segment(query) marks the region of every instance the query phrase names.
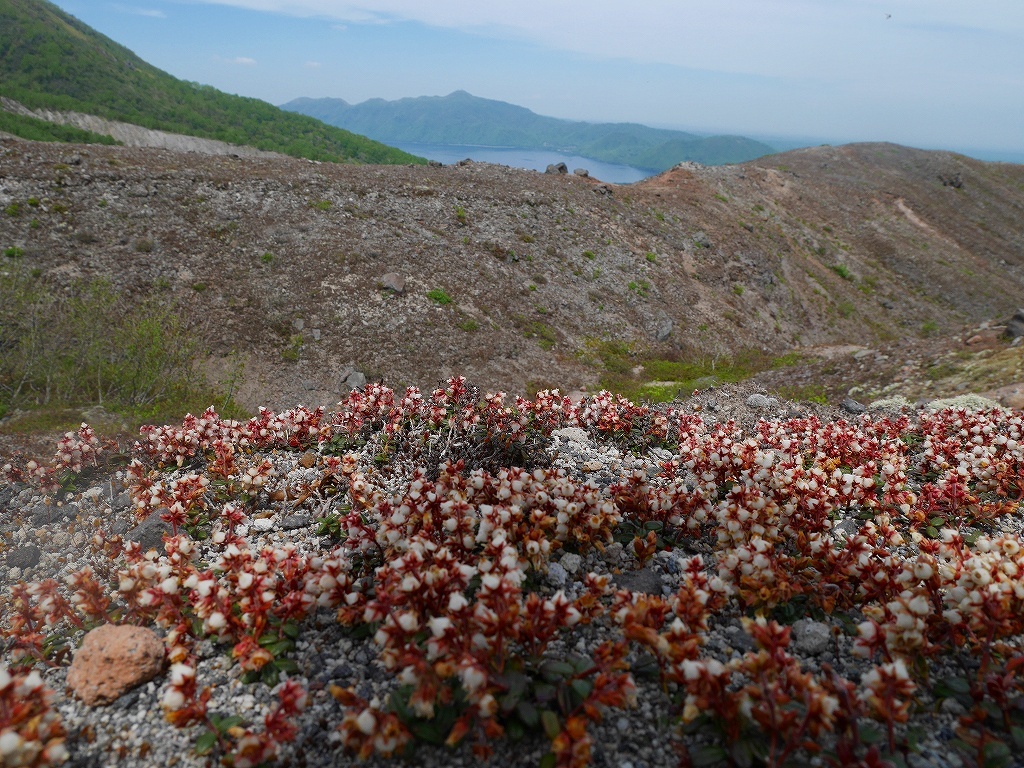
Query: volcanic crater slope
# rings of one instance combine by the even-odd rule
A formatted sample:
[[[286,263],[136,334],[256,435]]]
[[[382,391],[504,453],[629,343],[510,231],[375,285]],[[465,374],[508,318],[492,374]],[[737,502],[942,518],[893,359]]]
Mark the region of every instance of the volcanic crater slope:
[[[461,371],[485,388],[525,392],[548,386],[593,390],[613,380],[649,385],[679,376],[670,363],[697,361],[708,373],[745,354],[762,359],[853,342],[863,348],[908,347],[1013,313],[1024,278],[1024,167],[979,162],[961,156],[878,144],[806,149],[726,168],[683,165],[636,185],[618,186],[572,176],[554,176],[470,162],[448,167],[354,166],[265,157],[214,157],[173,151],[93,146],[86,148],[6,140],[0,142],[0,241],[8,269],[22,269],[58,285],[104,276],[120,291],[187,307],[190,316],[203,322],[211,376],[226,376],[238,358],[248,361],[236,393],[246,405],[334,404],[353,372],[393,384],[429,386]]]

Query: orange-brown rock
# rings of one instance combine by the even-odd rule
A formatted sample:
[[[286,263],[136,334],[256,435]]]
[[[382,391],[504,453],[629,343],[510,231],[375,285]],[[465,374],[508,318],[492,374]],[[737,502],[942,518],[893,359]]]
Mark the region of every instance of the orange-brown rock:
[[[67,685],[82,701],[91,706],[109,704],[132,688],[153,678],[163,670],[165,653],[163,641],[152,630],[136,626],[106,624],[92,630],[85,637],[81,646],[75,654],[67,678]]]

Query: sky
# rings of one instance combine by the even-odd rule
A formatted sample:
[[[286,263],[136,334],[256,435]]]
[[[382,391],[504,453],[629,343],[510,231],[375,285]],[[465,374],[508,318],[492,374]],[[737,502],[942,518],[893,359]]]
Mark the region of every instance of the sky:
[[[630,0],[189,0],[55,0],[57,5],[172,75],[279,105],[297,97],[338,97],[354,104],[368,99],[447,94],[455,90],[518,104],[543,115],[596,122],[628,121],[706,133],[725,133],[808,142],[889,141],[919,147],[963,151],[988,159],[1024,159],[1024,2],[1018,0]]]

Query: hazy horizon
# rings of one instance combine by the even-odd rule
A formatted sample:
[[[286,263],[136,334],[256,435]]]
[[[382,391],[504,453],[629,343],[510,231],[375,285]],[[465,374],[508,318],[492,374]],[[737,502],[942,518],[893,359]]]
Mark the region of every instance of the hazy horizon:
[[[627,11],[606,0],[547,4],[534,0],[492,5],[446,0],[425,4],[407,0],[84,0],[56,0],[55,4],[172,75],[279,105],[301,96],[342,98],[349,102],[447,94],[457,90],[526,107],[541,115],[590,122],[632,122],[705,134],[736,134],[785,145],[882,141],[1024,161],[1024,4],[1000,0],[970,7],[951,0],[903,0],[836,3],[829,0],[783,0],[770,6],[753,0],[725,0],[712,6],[681,0],[640,0]]]

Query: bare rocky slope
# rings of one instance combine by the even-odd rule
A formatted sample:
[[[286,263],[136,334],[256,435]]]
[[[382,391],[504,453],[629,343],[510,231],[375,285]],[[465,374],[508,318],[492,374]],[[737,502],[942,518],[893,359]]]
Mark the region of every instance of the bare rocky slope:
[[[919,380],[944,355],[1012,356],[986,386],[1011,384],[1021,359],[990,332],[981,346],[961,346],[979,323],[1004,321],[1021,302],[1024,273],[1024,166],[985,163],[954,154],[875,144],[805,149],[728,167],[680,166],[637,185],[618,186],[572,175],[549,175],[469,162],[449,167],[362,166],[322,164],[288,158],[210,156],[156,149],[52,145],[0,140],[0,249],[20,248],[17,262],[60,282],[101,275],[139,296],[156,292],[180,302],[205,323],[212,377],[225,376],[239,357],[246,362],[239,396],[248,407],[334,404],[352,370],[398,385],[430,386],[451,374],[462,373],[483,388],[521,392],[543,386],[593,390],[607,371],[602,351],[609,341],[631,342],[635,358],[720,360],[752,348],[774,356],[801,349],[813,365],[765,375],[776,385],[829,381],[827,393],[843,392],[863,380],[880,392],[891,380]],[[405,284],[401,292],[381,287],[390,272]]]

